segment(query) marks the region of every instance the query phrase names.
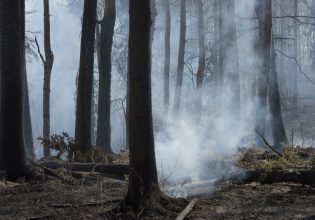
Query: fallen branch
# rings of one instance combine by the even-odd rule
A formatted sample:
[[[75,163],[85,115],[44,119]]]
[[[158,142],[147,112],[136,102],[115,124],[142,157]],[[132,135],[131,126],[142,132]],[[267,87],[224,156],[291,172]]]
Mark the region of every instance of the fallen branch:
[[[198,200],[197,198],[194,198],[182,212],[177,216],[176,220],[184,220],[193,209]]]
[[[279,156],[282,157],[283,155],[277,151],[274,147],[272,147],[262,135],[257,131],[256,132],[258,136],[260,136],[266,145],[267,146],[275,153]]]
[[[39,165],[52,169],[64,169],[72,171],[85,172],[96,172],[100,173],[105,176],[115,178],[121,180],[125,180],[125,175],[129,175],[129,167],[128,165],[116,164],[106,164],[98,163],[100,164],[92,163],[70,163],[55,161],[44,161],[38,163]]]
[[[57,208],[69,208],[76,207],[74,208],[83,207],[89,207],[102,206],[108,204],[117,203],[121,201],[123,199],[121,198],[116,198],[114,199],[105,201],[101,201],[91,202],[83,204],[72,204],[68,203],[56,204],[51,204],[50,207]]]

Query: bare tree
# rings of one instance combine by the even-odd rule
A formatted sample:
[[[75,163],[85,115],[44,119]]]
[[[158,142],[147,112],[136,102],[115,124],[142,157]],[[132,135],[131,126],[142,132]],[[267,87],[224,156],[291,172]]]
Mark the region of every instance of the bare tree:
[[[263,0],[257,2],[256,12],[258,16],[259,28],[259,43],[260,41],[259,50],[260,59],[262,60],[262,64],[259,69],[257,90],[256,123],[255,128],[256,132],[261,135],[265,135],[266,118],[267,98],[269,79],[270,67],[271,61],[270,63],[271,51],[271,43],[272,35],[271,37],[272,29],[272,9],[271,0]],[[261,142],[261,138],[257,136],[257,143],[260,144]]]
[[[288,140],[285,131],[282,115],[280,96],[278,81],[276,62],[276,55],[275,50],[273,44],[272,51],[271,64],[270,79],[268,95],[268,99],[270,111],[271,119],[271,127],[273,142],[273,144],[278,151],[282,150],[282,145],[288,143]]]
[[[224,28],[224,32],[225,36],[224,37],[225,41],[224,42],[225,54],[223,64],[224,70],[224,74],[227,80],[228,84],[229,93],[231,96],[231,100],[230,104],[229,109],[236,117],[240,117],[240,90],[239,67],[239,61],[238,48],[236,30],[235,7],[235,0],[226,0],[226,13],[224,17],[224,23],[223,21]]]
[[[26,153],[26,155],[29,159],[34,160],[35,158],[34,146],[33,139],[33,135],[31,117],[29,98],[28,82],[27,78],[26,63],[26,50],[25,43],[26,45],[25,26],[25,1],[21,1],[20,3],[21,11],[20,9],[21,17],[21,33],[22,31],[21,39],[22,49],[23,75],[23,87],[24,95],[23,93],[24,109],[23,113],[24,121],[23,125],[24,135],[24,141]]]
[[[135,211],[139,211],[140,204],[144,204],[146,198],[147,200],[153,192],[159,192],[156,164],[155,159],[153,128],[152,122],[151,73],[151,61],[150,38],[151,23],[150,2],[146,0],[130,0],[129,12],[130,14],[129,43],[129,62],[128,85],[128,122],[130,158],[130,165],[131,169],[129,179],[128,192],[126,198],[126,204],[130,205]]]
[[[84,0],[84,6],[83,19],[81,40],[80,63],[78,81],[78,83],[76,109],[75,136],[76,141],[86,149],[91,146],[91,106],[92,90],[93,78],[94,56],[95,31],[97,4],[97,0]]]
[[[298,84],[297,78],[297,74],[298,72],[296,63],[292,64],[294,65],[292,73],[292,86],[291,90],[292,94],[292,106],[294,110],[294,113],[297,114],[298,107],[297,102],[298,102],[297,97],[298,91],[297,82]],[[294,20],[294,46],[293,44],[294,50],[294,56],[297,60],[298,58],[298,31],[299,25],[297,20]],[[294,16],[298,16],[298,0],[294,0]]]
[[[0,34],[1,38],[0,43],[0,68],[1,78],[0,93],[1,97],[0,116],[0,170],[5,170],[7,173],[7,178],[10,180],[14,180],[22,176],[26,173],[25,154],[23,130],[23,58],[22,54],[23,50],[23,44],[21,40],[23,35],[22,31],[21,6],[21,0],[2,0],[0,3]]]
[[[174,97],[174,101],[173,114],[176,115],[178,114],[180,105],[181,93],[183,80],[184,62],[185,54],[186,34],[186,0],[181,0],[180,3],[180,36],[179,43],[178,62],[176,80],[176,84]]]
[[[50,136],[50,88],[51,74],[54,60],[54,56],[52,50],[51,51],[50,32],[50,19],[49,4],[49,0],[45,0],[43,1],[44,7],[44,44],[45,56],[45,60],[43,60],[44,66],[44,76],[43,97],[43,137],[45,138],[49,138]],[[50,150],[48,146],[44,146],[44,156],[49,156],[50,154]]]
[[[112,153],[111,144],[111,127],[110,123],[111,95],[111,71],[112,67],[111,58],[114,31],[116,16],[116,9],[115,0],[105,0],[104,16],[101,22],[101,30],[98,48],[100,57],[98,65],[99,69],[99,87],[98,110],[98,114],[96,146],[102,148],[105,152]]]
[[[156,6],[156,0],[150,0],[151,16],[152,26],[151,24],[150,40],[151,48],[153,43],[155,30],[155,25],[157,13]]]
[[[203,84],[205,73],[205,56],[204,29],[204,25],[203,18],[204,20],[203,13],[203,4],[202,0],[197,0],[198,26],[198,35],[199,49],[199,53],[198,70],[196,76],[196,104],[195,108],[196,110],[195,114],[196,114],[198,118],[200,118],[202,106],[202,92]]]
[[[165,52],[164,71],[164,86],[163,90],[164,96],[164,108],[165,112],[168,112],[169,106],[169,99],[170,97],[169,90],[170,66],[170,47],[171,21],[170,7],[170,3],[169,1],[165,1],[165,36],[164,34],[165,40]]]

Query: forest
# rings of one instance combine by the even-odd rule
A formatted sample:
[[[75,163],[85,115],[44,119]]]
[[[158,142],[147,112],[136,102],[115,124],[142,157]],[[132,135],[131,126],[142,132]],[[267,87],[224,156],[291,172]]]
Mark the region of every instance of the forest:
[[[248,220],[291,219],[315,220],[315,0],[0,0],[0,220],[71,219],[107,219],[112,220],[153,219],[199,220],[206,219],[244,219]]]

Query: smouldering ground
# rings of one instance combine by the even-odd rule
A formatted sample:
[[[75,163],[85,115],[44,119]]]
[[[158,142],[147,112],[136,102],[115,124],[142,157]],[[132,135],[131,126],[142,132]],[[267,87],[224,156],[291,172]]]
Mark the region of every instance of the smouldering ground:
[[[71,186],[63,183],[58,179],[50,177],[44,181],[39,179],[31,184],[27,183],[15,184],[6,184],[0,182],[0,220],[23,219],[97,219],[98,214],[109,210],[117,205],[123,198],[126,192],[127,182],[104,177],[95,173],[90,175],[84,180],[75,180]],[[193,210],[187,218],[191,220],[212,219],[303,219],[315,219],[315,188],[298,184],[282,183],[267,185],[263,185],[259,183],[241,184],[234,184],[226,182],[216,187],[216,190],[211,194],[202,195]],[[160,215],[150,219],[175,219]]]

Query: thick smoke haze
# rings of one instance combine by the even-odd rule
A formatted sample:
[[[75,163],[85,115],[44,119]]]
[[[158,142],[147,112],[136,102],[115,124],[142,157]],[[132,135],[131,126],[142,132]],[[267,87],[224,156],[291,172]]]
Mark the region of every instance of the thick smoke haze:
[[[257,20],[248,18],[255,17],[253,0],[237,0],[236,5],[236,21],[239,61],[241,105],[240,117],[236,116],[228,107],[233,105],[233,95],[224,82],[224,88],[214,89],[213,76],[214,67],[209,60],[211,50],[206,50],[207,63],[205,85],[202,93],[203,97],[200,123],[196,123],[194,112],[195,75],[198,67],[198,43],[196,7],[193,0],[187,5],[186,64],[184,71],[184,79],[181,98],[180,113],[178,117],[173,117],[172,105],[175,87],[179,36],[179,8],[177,3],[171,3],[171,45],[170,106],[168,114],[164,113],[163,106],[164,31],[164,13],[162,1],[157,1],[157,9],[158,13],[155,24],[155,30],[152,53],[152,93],[157,164],[161,178],[169,177],[171,181],[181,181],[185,179],[199,180],[203,177],[205,169],[213,179],[220,176],[219,168],[215,169],[209,165],[209,161],[223,159],[229,157],[236,153],[238,148],[250,146],[253,142],[254,119],[253,114],[253,85],[259,60],[255,50],[257,39]],[[52,50],[55,56],[51,79],[51,134],[56,133],[67,132],[74,137],[76,78],[79,64],[82,3],[78,1],[50,1]],[[118,1],[113,53],[112,86],[111,94],[112,98],[112,148],[117,152],[125,147],[125,120],[124,116],[126,85],[128,33],[128,8],[126,1]],[[36,154],[39,159],[42,155],[42,147],[36,139],[42,135],[42,107],[43,67],[40,60],[28,56],[27,70],[29,82],[30,99]],[[43,27],[42,0],[27,0],[26,5],[26,10],[33,13],[27,14],[27,36],[33,40],[36,34],[43,54]],[[206,22],[215,13],[208,3],[205,12],[205,46],[209,49],[216,43],[214,37],[214,25],[210,22]],[[231,68],[228,62],[225,66],[225,71],[234,72]],[[226,60],[229,60],[230,53],[226,53]],[[304,82],[301,78],[299,89]],[[97,72],[94,79],[97,80]]]

